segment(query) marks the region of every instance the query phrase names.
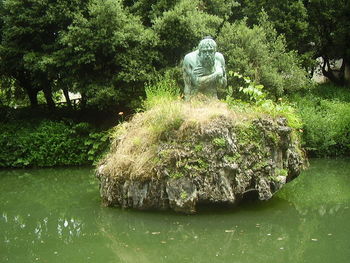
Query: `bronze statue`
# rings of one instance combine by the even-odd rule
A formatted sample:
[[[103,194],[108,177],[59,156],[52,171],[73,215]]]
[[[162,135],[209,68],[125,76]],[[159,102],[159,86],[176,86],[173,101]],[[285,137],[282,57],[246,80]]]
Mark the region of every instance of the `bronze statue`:
[[[226,87],[227,83],[225,68],[225,61],[223,55],[215,50],[217,50],[217,44],[211,37],[207,37],[199,42],[198,49],[186,55],[183,64],[183,71],[185,86],[184,90],[185,100],[189,100],[193,95],[202,94],[212,97],[217,98],[217,89]]]

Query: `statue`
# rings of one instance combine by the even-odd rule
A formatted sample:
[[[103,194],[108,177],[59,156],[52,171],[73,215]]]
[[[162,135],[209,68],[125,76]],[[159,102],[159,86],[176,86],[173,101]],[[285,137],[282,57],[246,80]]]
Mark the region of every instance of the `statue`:
[[[186,55],[183,62],[183,73],[185,85],[184,92],[185,100],[189,100],[191,96],[198,94],[203,94],[212,97],[217,98],[217,92],[218,88],[225,88],[227,84],[227,81],[225,69],[225,61],[223,55],[215,50],[217,50],[217,44],[211,37],[207,37],[199,42],[198,49]]]

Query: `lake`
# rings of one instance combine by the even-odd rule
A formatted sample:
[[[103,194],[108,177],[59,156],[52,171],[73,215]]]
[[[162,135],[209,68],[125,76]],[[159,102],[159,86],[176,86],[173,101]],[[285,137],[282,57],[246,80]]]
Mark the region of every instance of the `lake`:
[[[202,208],[197,215],[187,215],[165,212],[124,210],[117,208],[106,208],[101,206],[98,189],[98,183],[94,177],[92,168],[69,168],[14,170],[0,170],[0,262],[104,262],[147,263],[170,262],[179,263],[196,262],[240,262],[245,263],[258,262],[305,262],[309,263],[342,262],[349,262],[350,252],[350,159],[335,160],[321,159],[312,159],[308,170],[304,171],[299,177],[287,185],[269,201],[261,202],[246,202],[237,207]]]

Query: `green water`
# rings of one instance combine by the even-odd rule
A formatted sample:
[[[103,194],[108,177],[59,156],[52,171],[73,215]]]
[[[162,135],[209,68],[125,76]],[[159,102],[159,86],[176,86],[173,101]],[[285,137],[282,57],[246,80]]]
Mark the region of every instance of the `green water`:
[[[179,263],[198,262],[294,262],[318,262],[350,262],[350,160],[312,160],[310,168],[297,179],[286,186],[281,192],[268,202],[247,203],[237,208],[203,209],[200,214],[190,216],[176,214],[169,212],[142,212],[101,207],[98,192],[98,186],[90,168],[0,171],[0,262],[133,262],[174,262]]]

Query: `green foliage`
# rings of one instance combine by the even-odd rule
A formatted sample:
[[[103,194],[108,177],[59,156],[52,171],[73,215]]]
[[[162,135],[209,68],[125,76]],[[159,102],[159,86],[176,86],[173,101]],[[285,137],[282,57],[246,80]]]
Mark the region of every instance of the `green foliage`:
[[[231,77],[235,77],[243,82],[245,85],[239,87],[238,91],[242,93],[247,96],[249,100],[258,103],[265,99],[267,94],[263,91],[264,86],[262,85],[257,85],[252,81],[251,81],[249,77],[245,77],[239,73],[230,71],[229,74]],[[232,91],[233,93],[233,89],[230,85],[230,87],[228,87],[228,96],[233,96]]]
[[[226,145],[226,140],[223,138],[214,138],[212,142],[213,142],[213,144],[219,147],[225,147]]]
[[[251,26],[259,23],[259,18],[262,13],[266,13],[279,34],[283,34],[285,37],[288,50],[298,50],[299,54],[305,54],[310,51],[311,47],[309,44],[310,42],[309,30],[308,11],[301,0],[286,0],[282,1],[268,0],[237,0],[241,5],[238,11],[235,15],[236,19],[238,14],[238,18],[247,17],[248,21],[246,22]]]
[[[150,26],[156,18],[162,16],[163,12],[167,11],[173,8],[177,3],[181,1],[182,0],[123,0],[124,5],[125,5],[129,8],[131,12],[141,17],[144,24],[148,26]]]
[[[303,124],[302,120],[294,106],[287,102],[283,102],[282,98],[278,103],[276,103],[271,100],[267,100],[260,102],[260,104],[255,107],[255,111],[268,114],[274,117],[281,116],[287,119],[288,125],[293,128],[295,129],[299,129],[301,128]]]
[[[294,96],[298,109],[300,115],[304,123],[303,132],[303,143],[305,148],[312,154],[318,156],[340,156],[350,154],[350,102],[346,102],[335,99],[326,99],[316,96],[313,94],[304,94],[300,96]]]
[[[47,103],[52,106],[53,102],[51,96],[51,92],[55,87],[54,82],[57,72],[55,66],[55,53],[59,51],[61,47],[57,40],[59,32],[65,29],[72,20],[73,15],[79,8],[83,8],[84,4],[79,1],[58,0],[53,2],[46,0],[33,0],[27,1],[11,0],[3,1],[3,8],[0,10],[2,19],[4,21],[1,34],[2,41],[0,47],[0,75],[15,80],[15,85],[21,88],[23,92],[27,93],[33,106],[37,105],[36,95],[39,90],[45,90]]]
[[[184,115],[181,109],[180,98],[180,88],[176,84],[176,82],[168,77],[168,75],[163,76],[165,77],[161,77],[153,84],[148,84],[145,89],[146,95],[146,99],[142,103],[142,109],[151,112],[146,120],[143,120],[148,124],[143,127],[146,127],[148,131],[151,131],[152,136],[152,140],[166,135],[168,131],[176,130],[180,127],[184,119]]]
[[[237,153],[233,156],[225,155],[224,158],[227,162],[235,163],[236,162],[241,158],[241,155],[238,153]]]
[[[269,138],[267,138],[258,124],[254,125],[260,116],[262,120],[273,121],[270,117],[260,111],[256,112],[254,105],[249,104],[244,113],[229,109],[225,103],[212,98],[194,98],[190,101],[183,101],[179,99],[167,100],[167,93],[164,98],[143,112],[138,113],[129,121],[119,125],[114,132],[114,141],[110,152],[103,161],[105,171],[109,171],[118,180],[123,180],[129,178],[145,180],[165,175],[174,178],[179,178],[183,176],[194,177],[207,171],[212,164],[212,160],[208,160],[208,151],[217,149],[227,161],[233,163],[242,157],[238,154],[232,153],[232,149],[227,150],[227,138],[218,134],[208,140],[207,136],[202,137],[204,133],[212,133],[211,130],[228,129],[237,136],[237,140],[244,148],[248,147],[252,154],[257,154],[255,150],[264,154],[268,154],[263,142],[269,143]],[[160,166],[168,169],[166,173],[158,173]],[[278,124],[272,123],[273,128],[277,128]],[[272,131],[270,136],[267,131],[267,137],[273,137]],[[277,134],[276,138],[275,142],[279,139]]]
[[[167,108],[167,102],[179,99],[180,88],[183,84],[180,63],[184,55],[195,48],[202,37],[209,35],[217,38],[219,51],[224,54],[227,64],[229,91],[226,100],[235,110],[249,112],[251,106],[255,112],[287,117],[290,126],[300,129],[302,124],[293,107],[282,97],[311,86],[306,71],[300,68],[301,63],[310,69],[314,57],[322,56],[326,61],[343,58],[345,62],[350,61],[349,34],[350,25],[348,15],[350,7],[346,1],[324,0],[303,1],[299,0],[276,1],[272,0],[91,0],[84,1],[70,0],[46,0],[2,0],[0,4],[0,106],[13,108],[47,102],[62,89],[81,93],[88,106],[101,109],[111,108],[118,104],[134,108],[149,109],[159,103],[163,103],[164,109],[172,113],[173,119],[152,118],[150,128],[157,134],[163,134],[165,127],[178,127],[182,122],[178,106]],[[305,98],[296,96],[297,105],[305,123],[303,136],[305,146],[317,155],[340,155],[349,152],[347,115],[350,94],[344,89],[322,84]],[[93,133],[83,144],[88,149],[86,157],[91,160],[102,151],[106,134]],[[19,163],[31,165],[42,165],[42,161],[33,161],[28,157],[21,157]],[[344,79],[344,72],[340,71],[332,81]],[[18,140],[25,140],[26,132],[23,127],[23,138]],[[146,92],[147,101],[141,102]],[[70,163],[67,161],[57,161],[57,163]]]
[[[180,178],[184,176],[183,174],[179,172],[174,172],[176,173],[171,173],[169,176],[172,178],[176,179]]]
[[[244,21],[233,24],[225,23],[217,39],[220,50],[225,55],[227,64],[227,71],[234,71],[248,77],[257,84],[262,84],[272,97],[278,98],[286,93],[290,93],[305,88],[309,82],[306,76],[307,74],[300,66],[297,56],[294,52],[287,52],[284,39],[278,35],[271,25],[265,20],[263,26],[256,26],[249,28]],[[229,79],[228,84],[237,89],[233,92],[237,92],[238,86]]]
[[[59,41],[63,47],[57,54],[57,60],[61,66],[62,75],[76,83],[77,90],[87,98],[89,103],[104,108],[109,107],[128,100],[136,94],[141,95],[141,83],[149,80],[153,67],[152,63],[157,57],[154,47],[156,38],[152,31],[143,27],[139,19],[125,10],[120,1],[108,0],[91,0],[87,12],[76,13],[72,23],[67,29],[61,33]]]
[[[260,131],[250,122],[245,122],[247,123],[243,123],[242,126],[237,126],[236,134],[237,134],[238,139],[242,145],[247,145],[254,143],[252,144],[257,144],[257,143],[261,137]]]
[[[308,11],[311,39],[314,45],[313,48],[317,58],[321,56],[326,61],[333,59],[343,59],[348,63],[350,60],[350,42],[347,40],[350,39],[350,25],[349,18],[350,6],[348,1],[328,0],[312,0],[305,3]],[[344,68],[339,72],[335,73],[328,69],[329,75],[326,77],[339,84],[344,84]]]
[[[139,97],[144,95],[144,84],[154,80],[154,76],[170,68],[174,68],[174,76],[178,85],[182,82],[179,66],[184,55],[194,49],[204,36],[210,35],[217,39],[219,51],[223,53],[227,61],[227,68],[248,77],[256,83],[255,88],[250,87],[242,90],[249,96],[257,94],[258,85],[263,85],[270,95],[276,99],[287,93],[292,93],[309,85],[305,71],[299,68],[301,63],[310,72],[315,63],[314,58],[322,56],[325,62],[342,58],[347,64],[350,59],[349,38],[350,26],[348,17],[349,6],[346,1],[324,0],[314,0],[310,1],[294,0],[277,1],[271,0],[90,0],[83,1],[73,0],[31,0],[27,1],[15,0],[2,0],[0,6],[0,104],[13,107],[31,104],[34,108],[38,103],[38,92],[42,90],[46,96],[39,97],[53,107],[52,94],[62,89],[73,92],[78,92],[83,96],[82,105],[103,109],[123,104],[132,107],[138,107]],[[345,84],[343,67],[339,74],[329,70],[328,78],[341,84]],[[229,79],[230,85],[238,90],[240,86]]]
[[[19,106],[28,106],[29,104],[28,98],[25,95],[20,87],[16,86],[14,82],[15,82],[14,79],[3,77],[2,79],[0,76],[0,106],[3,106],[15,108]]]
[[[277,168],[276,168],[275,172],[276,176],[284,176],[284,177],[288,176],[288,170],[281,168],[283,169]]]
[[[305,92],[300,94],[299,92],[295,98],[291,95],[291,100],[295,100],[298,101],[298,95],[311,95],[315,97],[314,99],[318,98],[321,99],[332,100],[336,100],[342,102],[350,102],[350,92],[349,87],[341,87],[334,85],[336,84],[328,83],[322,83],[324,84],[319,84],[314,86],[314,87],[309,90]]]
[[[239,7],[239,3],[237,1],[227,0],[202,0],[202,2],[201,9],[210,14],[219,16],[220,17],[226,19],[232,15],[233,9]]]
[[[75,125],[71,123],[57,122],[45,120],[40,122],[13,122],[0,125],[0,145],[1,149],[0,156],[0,168],[27,167],[45,167],[54,166],[77,165],[90,164],[100,158],[109,145],[108,136],[107,132],[96,132],[86,123],[82,123]]]
[[[234,99],[232,94],[234,89],[229,85],[226,99],[226,103],[231,107],[238,111],[254,112],[255,115],[258,112],[268,114],[274,117],[282,116],[287,119],[289,126],[295,129],[300,129],[302,126],[302,122],[294,107],[288,102],[284,102],[282,98],[279,98],[277,102],[267,98],[268,96],[267,92],[264,90],[264,86],[255,84],[255,82],[250,80],[250,78],[242,76],[241,74],[230,71],[229,75],[238,79],[242,85],[238,90],[242,95],[234,94],[244,100],[238,99]],[[250,101],[248,103],[244,101]]]
[[[198,160],[197,160],[199,168],[202,169],[206,170],[207,168],[208,170],[209,166],[208,162],[205,161],[201,159],[200,159]]]
[[[97,132],[89,133],[88,139],[84,141],[84,145],[88,147],[89,151],[87,152],[88,158],[88,160],[94,163],[98,163],[96,162],[103,157],[108,149],[109,145],[109,133],[105,131],[103,132]]]
[[[180,195],[181,199],[186,199],[188,196],[187,192],[184,191],[180,193],[182,194]]]
[[[201,152],[203,149],[203,144],[198,144],[194,146],[195,153],[196,152]]]
[[[202,38],[209,35],[214,36],[219,28],[222,21],[222,18],[204,12],[199,9],[201,1],[197,0],[190,1],[186,0],[182,0],[172,9],[163,13],[163,15],[155,19],[153,28],[159,39],[161,40],[158,45],[160,53],[163,57],[163,66],[173,66],[179,63],[185,54],[194,49]]]
[[[165,77],[160,77],[152,84],[150,83],[145,87],[146,99],[143,103],[143,107],[147,110],[148,109],[150,109],[160,103],[170,103],[171,101],[178,100],[180,97],[180,88],[175,81],[175,80],[170,77],[169,72],[168,72],[163,76]]]

